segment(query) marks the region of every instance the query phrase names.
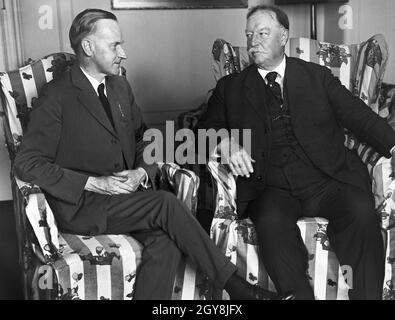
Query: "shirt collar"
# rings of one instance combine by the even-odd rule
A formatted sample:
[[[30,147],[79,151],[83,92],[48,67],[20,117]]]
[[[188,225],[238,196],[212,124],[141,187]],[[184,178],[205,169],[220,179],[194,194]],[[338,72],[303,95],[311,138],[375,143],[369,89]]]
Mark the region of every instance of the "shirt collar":
[[[284,78],[286,66],[286,56],[284,55],[282,60],[281,62],[275,69],[271,70],[266,70],[259,68],[258,69],[259,74],[261,75],[264,80],[269,72],[273,72],[273,71],[278,73],[278,75],[276,79],[277,82],[282,82],[279,84],[282,84]]]
[[[90,75],[80,66],[80,68],[83,73],[87,78],[91,84],[98,96],[98,86],[103,83],[105,85],[104,89],[105,95],[106,93],[106,78],[105,78],[100,82]]]

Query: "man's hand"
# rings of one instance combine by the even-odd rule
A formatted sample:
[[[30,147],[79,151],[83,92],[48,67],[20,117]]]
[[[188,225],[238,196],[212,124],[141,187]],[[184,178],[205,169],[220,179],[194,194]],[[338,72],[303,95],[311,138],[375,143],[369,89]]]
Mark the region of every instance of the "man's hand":
[[[122,178],[126,179],[125,183],[129,185],[132,189],[134,193],[137,189],[144,180],[146,175],[146,174],[145,170],[141,168],[138,168],[134,170],[126,170],[121,172],[113,173],[114,177]]]
[[[250,173],[253,173],[253,168],[252,163],[256,163],[245,150],[237,143],[232,139],[226,139],[222,140],[218,147],[218,152],[225,163],[228,164],[234,176],[244,176],[248,178],[250,177]]]
[[[139,186],[145,177],[145,172],[143,168],[139,168],[135,170],[128,170],[116,173],[111,176],[103,177],[89,177],[85,186],[85,190],[105,195],[110,195],[129,194],[136,191]]]
[[[128,178],[112,176],[108,176],[106,177],[89,177],[85,186],[85,190],[105,195],[111,195],[128,194],[134,191],[132,187],[126,182]]]

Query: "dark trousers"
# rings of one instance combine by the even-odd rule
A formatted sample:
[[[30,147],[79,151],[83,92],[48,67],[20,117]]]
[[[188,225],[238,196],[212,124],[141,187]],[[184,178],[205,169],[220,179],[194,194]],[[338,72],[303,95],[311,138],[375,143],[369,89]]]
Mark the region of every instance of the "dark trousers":
[[[294,291],[297,299],[314,299],[314,295],[307,276],[308,260],[308,253],[302,239],[296,221],[302,217],[323,217],[329,220],[327,231],[330,243],[336,254],[341,265],[350,266],[353,273],[353,279],[352,288],[349,292],[349,299],[381,299],[384,276],[384,251],[378,217],[375,213],[373,196],[359,188],[336,181],[325,176],[308,163],[293,159],[290,164],[282,168],[270,167],[267,179],[267,187],[259,198],[242,204],[256,226],[260,253],[267,271],[279,292]]]
[[[137,271],[134,299],[146,300],[150,299],[154,300],[171,299],[176,272],[180,262],[182,253],[186,254],[199,269],[211,279],[216,287],[222,289],[229,278],[237,269],[220,251],[211,240],[205,231],[191,214],[186,206],[182,203],[171,193],[164,191],[148,191],[133,193],[129,195],[105,196],[91,194],[90,197],[107,197],[107,233],[114,234],[129,233],[144,245],[141,267]]]

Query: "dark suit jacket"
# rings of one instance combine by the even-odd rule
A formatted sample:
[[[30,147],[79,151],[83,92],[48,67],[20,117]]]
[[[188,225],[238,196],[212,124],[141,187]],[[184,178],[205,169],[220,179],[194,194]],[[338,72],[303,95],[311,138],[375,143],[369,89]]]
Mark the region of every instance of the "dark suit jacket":
[[[106,176],[123,169],[123,153],[129,169],[144,167],[153,183],[158,167],[146,165],[143,160],[143,149],[146,143],[142,140],[145,128],[139,108],[136,103],[130,86],[125,78],[117,76],[107,78],[106,82],[108,98],[116,130],[112,126],[93,87],[76,64],[61,78],[50,82],[44,87],[30,116],[30,121],[20,149],[15,160],[15,175],[22,180],[36,184],[46,193],[46,197],[60,227],[66,231],[84,234],[96,234],[106,230],[106,212],[105,208],[107,196],[103,196],[84,191],[85,184],[89,176]]]
[[[300,59],[287,57],[284,81],[284,97],[290,109],[291,116],[294,132],[301,146],[315,165],[328,175],[340,181],[368,190],[370,189],[369,177],[366,166],[362,163],[355,151],[351,151],[344,146],[344,127],[350,129],[361,141],[365,141],[383,155],[390,158],[390,148],[395,145],[395,134],[391,127],[360,100],[352,95],[327,68],[313,63],[306,62]],[[239,202],[256,198],[263,189],[271,146],[271,131],[268,110],[265,99],[265,85],[264,81],[258,72],[256,66],[250,66],[238,74],[233,74],[220,79],[208,103],[208,110],[198,124],[198,128],[252,129],[252,158],[257,161],[254,165],[254,172],[251,178],[237,178],[237,196]]]

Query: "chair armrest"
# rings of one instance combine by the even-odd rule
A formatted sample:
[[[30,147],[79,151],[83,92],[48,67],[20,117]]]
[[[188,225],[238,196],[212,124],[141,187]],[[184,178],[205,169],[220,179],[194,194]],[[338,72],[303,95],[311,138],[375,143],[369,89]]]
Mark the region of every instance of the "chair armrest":
[[[15,181],[21,193],[25,198],[27,200],[30,194],[37,194],[42,193],[41,189],[36,185],[22,181],[15,177]]]
[[[214,214],[214,218],[220,218],[224,219],[237,220],[238,218],[236,202],[236,181],[233,175],[228,167],[215,161],[210,160],[208,164],[208,168],[211,175],[213,179],[213,186],[216,193],[215,201],[216,205]]]
[[[34,248],[37,256],[47,262],[55,260],[59,258],[59,243],[58,236],[59,234],[53,213],[46,200],[44,195],[38,186],[22,181],[15,177],[15,181],[24,199],[24,213],[27,217],[39,244],[41,249],[41,253]]]
[[[196,215],[197,203],[197,196],[199,185],[199,179],[195,173],[189,170],[183,169],[177,165],[173,163],[166,163],[159,166],[161,171],[161,185],[166,184],[164,185],[170,186],[171,191],[173,191],[177,198],[185,204],[191,211],[194,216]]]
[[[372,180],[372,191],[375,199],[376,213],[380,216],[382,229],[387,230],[392,229],[395,225],[395,181],[389,176],[392,172],[391,165],[391,160],[384,157],[381,157],[373,169]]]

